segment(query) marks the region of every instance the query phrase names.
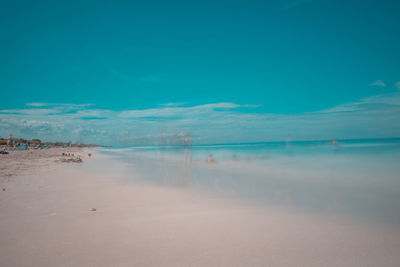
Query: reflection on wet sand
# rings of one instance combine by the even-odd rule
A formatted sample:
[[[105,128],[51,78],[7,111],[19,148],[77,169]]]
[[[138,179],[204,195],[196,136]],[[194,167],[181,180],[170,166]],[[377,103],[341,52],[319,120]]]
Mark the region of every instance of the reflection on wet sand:
[[[171,173],[171,167],[172,169],[171,162],[167,158],[164,151],[162,150],[157,151],[157,157],[156,161],[158,161],[153,165],[157,166],[158,171],[158,175],[156,175],[157,179],[157,184],[162,185],[168,185],[168,184],[179,187],[183,188],[187,188],[190,184],[192,179],[192,150],[188,147],[183,148],[182,159],[176,158],[175,160],[180,163],[174,167],[177,169],[175,174]]]
[[[354,151],[353,146],[347,152],[342,146],[339,151],[337,145],[325,144],[329,152],[308,155],[309,151],[300,154],[295,150],[296,146],[292,144],[285,144],[282,155],[271,154],[270,150],[260,152],[254,149],[234,150],[230,148],[218,149],[213,148],[205,151],[199,151],[190,146],[171,149],[159,148],[151,153],[133,150],[126,154],[135,173],[139,173],[139,182],[156,184],[200,191],[220,197],[232,198],[257,205],[272,205],[284,208],[333,216],[351,216],[368,221],[385,222],[400,226],[400,215],[397,211],[400,201],[400,182],[397,176],[400,170],[394,158],[399,158],[400,152],[400,146],[386,147],[373,146],[375,150]],[[214,162],[205,161],[212,153]],[[310,146],[311,151],[319,148],[316,146]]]

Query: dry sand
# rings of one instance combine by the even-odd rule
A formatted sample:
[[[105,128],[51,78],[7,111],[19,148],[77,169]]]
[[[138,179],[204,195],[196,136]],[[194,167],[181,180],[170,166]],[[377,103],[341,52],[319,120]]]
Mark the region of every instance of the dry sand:
[[[9,180],[10,177],[20,174],[34,174],[38,172],[42,172],[43,170],[54,169],[55,165],[53,164],[54,160],[60,158],[61,153],[66,152],[74,153],[76,155],[82,154],[83,157],[84,153],[84,148],[73,147],[71,148],[61,148],[43,149],[16,151],[8,151],[9,154],[0,154],[0,182],[4,182],[4,180]]]
[[[400,266],[400,234],[397,230],[386,227],[369,226],[346,220],[328,218],[266,208],[253,207],[210,196],[203,195],[183,190],[133,184],[124,178],[124,165],[95,152],[92,158],[85,158],[82,164],[72,164],[55,163],[53,157],[43,159],[34,173],[29,166],[29,161],[22,164],[30,170],[13,176],[1,177],[1,187],[7,191],[0,191],[0,266]],[[4,163],[8,161],[1,157],[1,167],[8,172],[13,172]],[[18,162],[18,156],[14,156],[13,163]],[[107,165],[108,171],[103,167]]]

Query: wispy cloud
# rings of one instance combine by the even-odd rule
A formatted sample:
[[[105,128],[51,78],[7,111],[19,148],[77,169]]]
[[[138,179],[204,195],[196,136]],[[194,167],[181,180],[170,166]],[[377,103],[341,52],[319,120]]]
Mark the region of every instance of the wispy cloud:
[[[41,107],[49,105],[46,103],[41,103],[35,102],[33,103],[26,103],[26,106],[35,107]]]
[[[161,118],[170,117],[176,118],[189,117],[193,117],[212,113],[219,109],[219,110],[223,109],[227,110],[236,109],[242,107],[247,107],[254,108],[258,106],[246,105],[241,105],[233,103],[227,102],[222,102],[220,103],[216,103],[201,105],[186,107],[173,106],[169,105],[165,107],[156,108],[141,110],[130,110],[119,112],[118,116],[122,118],[136,118],[157,117]]]
[[[211,103],[202,105],[190,106],[174,103],[147,109],[128,110],[118,111],[99,109],[92,105],[57,104],[43,103],[31,103],[22,109],[0,110],[0,136],[6,136],[10,133],[28,138],[38,138],[51,141],[66,140],[117,145],[155,144],[160,137],[172,140],[177,140],[183,136],[190,135],[195,143],[249,142],[274,140],[297,139],[365,138],[372,137],[387,137],[400,136],[400,92],[395,92],[367,97],[359,100],[316,112],[290,115],[261,113],[258,105],[245,105],[229,102]]]
[[[139,75],[134,73],[126,73],[109,63],[106,59],[99,57],[99,61],[102,66],[113,76],[118,79],[125,82],[135,84],[138,82],[147,83],[158,83],[164,80],[165,76],[161,74],[157,73],[152,73],[143,75]]]
[[[49,108],[49,107],[57,109],[83,109],[94,105],[92,104],[78,104],[60,103],[49,103],[36,102],[32,103],[26,103],[25,105],[29,107],[45,107]]]
[[[131,83],[133,78],[128,75],[122,73],[110,64],[103,58],[99,58],[100,64],[107,70],[115,77],[125,82]]]
[[[167,103],[158,105],[158,106],[165,107],[174,107],[185,106],[183,105],[187,104],[187,102],[170,102],[172,103]]]
[[[381,80],[378,80],[374,81],[372,84],[371,82],[371,86],[382,87],[386,87],[386,83]]]
[[[385,110],[389,110],[396,109],[400,108],[400,95],[397,93],[388,93],[372,96],[366,97],[358,101],[344,104],[328,109],[319,111],[316,113],[324,113],[345,112],[353,112],[357,111],[372,112],[380,112]]]

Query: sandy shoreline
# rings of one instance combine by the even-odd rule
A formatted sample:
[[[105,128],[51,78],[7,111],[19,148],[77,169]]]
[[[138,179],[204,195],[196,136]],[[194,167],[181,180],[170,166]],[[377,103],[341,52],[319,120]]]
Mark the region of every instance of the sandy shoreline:
[[[66,152],[74,153],[83,157],[85,157],[85,148],[74,147],[70,148],[56,148],[37,150],[8,151],[9,154],[0,154],[0,181],[3,182],[7,180],[16,175],[24,174],[31,173],[29,174],[40,172],[40,169],[48,168],[52,169],[56,166],[52,163],[57,159],[61,159],[60,158],[61,153]]]
[[[35,162],[12,159],[8,161],[1,158],[2,176],[1,182],[6,191],[0,191],[0,257],[2,266],[397,266],[400,261],[400,233],[392,229],[372,227],[339,220],[332,221],[322,217],[252,207],[179,189],[139,185],[127,181],[123,175],[124,164],[97,153],[91,159],[85,158],[83,164],[65,164],[53,162],[61,151],[49,150],[45,156],[37,155]],[[11,176],[3,176],[15,169],[17,163],[20,169]],[[30,168],[30,164],[34,164],[36,168]]]

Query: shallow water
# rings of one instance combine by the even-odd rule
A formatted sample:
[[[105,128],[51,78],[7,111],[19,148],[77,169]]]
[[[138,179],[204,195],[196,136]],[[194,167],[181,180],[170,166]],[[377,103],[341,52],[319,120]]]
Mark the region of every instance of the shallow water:
[[[186,190],[194,190],[223,198],[230,198],[256,205],[276,207],[331,216],[349,217],[371,223],[387,223],[400,228],[400,139],[385,139],[383,140],[357,140],[339,141],[337,145],[327,141],[309,142],[284,142],[253,144],[180,147],[144,147],[109,149],[100,149],[103,153],[112,154],[127,164],[135,182],[177,187]],[[203,160],[209,157],[214,158],[214,162],[208,163]]]

